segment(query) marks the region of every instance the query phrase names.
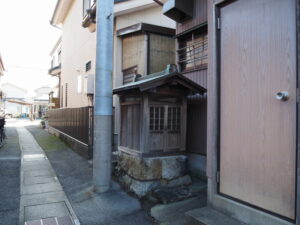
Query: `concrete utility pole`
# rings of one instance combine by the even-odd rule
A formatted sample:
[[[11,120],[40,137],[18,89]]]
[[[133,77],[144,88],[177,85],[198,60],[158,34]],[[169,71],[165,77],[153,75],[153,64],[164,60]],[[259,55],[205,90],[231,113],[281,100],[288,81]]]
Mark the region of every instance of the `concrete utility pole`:
[[[111,160],[112,138],[112,81],[113,47],[113,12],[114,0],[97,0],[96,27],[97,42],[96,47],[96,73],[95,80],[94,113],[94,139],[93,162],[93,173],[94,191],[102,193],[107,191],[110,189],[111,181]]]

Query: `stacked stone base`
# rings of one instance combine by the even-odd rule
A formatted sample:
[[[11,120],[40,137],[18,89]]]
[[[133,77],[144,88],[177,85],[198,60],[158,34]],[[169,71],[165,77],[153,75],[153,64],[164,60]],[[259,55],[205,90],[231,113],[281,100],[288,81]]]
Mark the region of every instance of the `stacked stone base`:
[[[134,193],[140,198],[145,196],[152,191],[158,188],[165,187],[175,187],[187,185],[191,185],[191,178],[187,171],[187,157],[183,155],[169,156],[159,157],[143,158],[125,153],[121,152],[118,152],[118,165],[117,167],[119,171],[118,178],[121,184]]]

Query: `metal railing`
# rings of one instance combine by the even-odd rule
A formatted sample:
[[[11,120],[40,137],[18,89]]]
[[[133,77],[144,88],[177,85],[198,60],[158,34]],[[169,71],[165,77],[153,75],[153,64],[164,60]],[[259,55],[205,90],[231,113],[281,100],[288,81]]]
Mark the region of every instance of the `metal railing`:
[[[195,70],[205,68],[207,67],[208,53],[208,42],[207,35],[203,35],[196,37],[193,35],[191,40],[187,41],[184,42],[185,46],[177,50],[178,58],[179,59],[177,63],[180,65],[181,71],[190,70]]]
[[[66,134],[79,141],[91,147],[93,146],[93,107],[89,106],[89,107],[76,108],[54,109],[48,111],[48,121],[50,126],[65,134]]]

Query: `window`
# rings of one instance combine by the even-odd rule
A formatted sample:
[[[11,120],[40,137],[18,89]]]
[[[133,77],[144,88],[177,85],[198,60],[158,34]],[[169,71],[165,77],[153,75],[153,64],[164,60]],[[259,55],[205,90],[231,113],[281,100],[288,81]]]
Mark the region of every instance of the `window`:
[[[205,68],[207,68],[208,48],[208,44],[207,31],[202,29],[203,30],[198,30],[191,33],[183,37],[179,38],[179,48],[177,51],[178,56],[179,60],[178,63],[182,72],[187,71]]]
[[[65,107],[69,106],[68,105],[68,83],[66,83],[65,86]]]
[[[53,56],[51,62],[51,68],[54,68],[55,64],[55,56]]]
[[[88,61],[85,66],[85,71],[88,72],[91,68],[91,61]]]
[[[181,116],[180,107],[169,107],[168,110],[168,124],[167,122],[168,131],[176,132],[180,131],[180,121]]]
[[[83,76],[79,75],[77,77],[77,93],[81,93],[82,91],[82,77]]]
[[[134,81],[135,75],[137,75],[137,66],[133,66],[133,67],[123,70],[123,84],[126,84]]]
[[[162,131],[164,130],[165,108],[164,106],[154,106],[150,107],[150,131],[153,132]]]
[[[83,16],[84,18],[87,14],[87,10],[89,10],[92,6],[94,4],[95,0],[83,0]]]
[[[175,107],[155,106],[151,106],[150,109],[150,119],[149,128],[151,132],[161,132],[165,130],[171,132],[179,132],[181,128],[180,124],[181,122],[181,108],[179,107]],[[167,110],[167,118],[165,118],[165,110]],[[166,130],[164,126],[165,122],[166,122],[167,128],[166,126]]]

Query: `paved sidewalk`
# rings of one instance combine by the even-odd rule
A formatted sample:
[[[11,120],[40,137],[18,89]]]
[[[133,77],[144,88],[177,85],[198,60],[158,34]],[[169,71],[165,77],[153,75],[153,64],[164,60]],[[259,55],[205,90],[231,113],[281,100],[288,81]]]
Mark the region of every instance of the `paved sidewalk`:
[[[23,127],[17,128],[19,136],[19,142],[22,154],[21,161],[21,189],[20,212],[19,221],[20,225],[62,225],[78,225],[80,224],[60,184],[52,167],[42,149],[27,129]]]
[[[156,224],[151,217],[147,215],[146,211],[142,207],[139,201],[122,190],[117,183],[113,182],[113,187],[111,191],[101,194],[96,194],[91,191],[92,183],[92,164],[74,152],[56,137],[49,135],[47,131],[41,129],[40,126],[27,126],[27,129],[32,133],[36,140],[44,150],[63,187],[64,190],[69,199],[76,214],[82,225],[154,225]]]

